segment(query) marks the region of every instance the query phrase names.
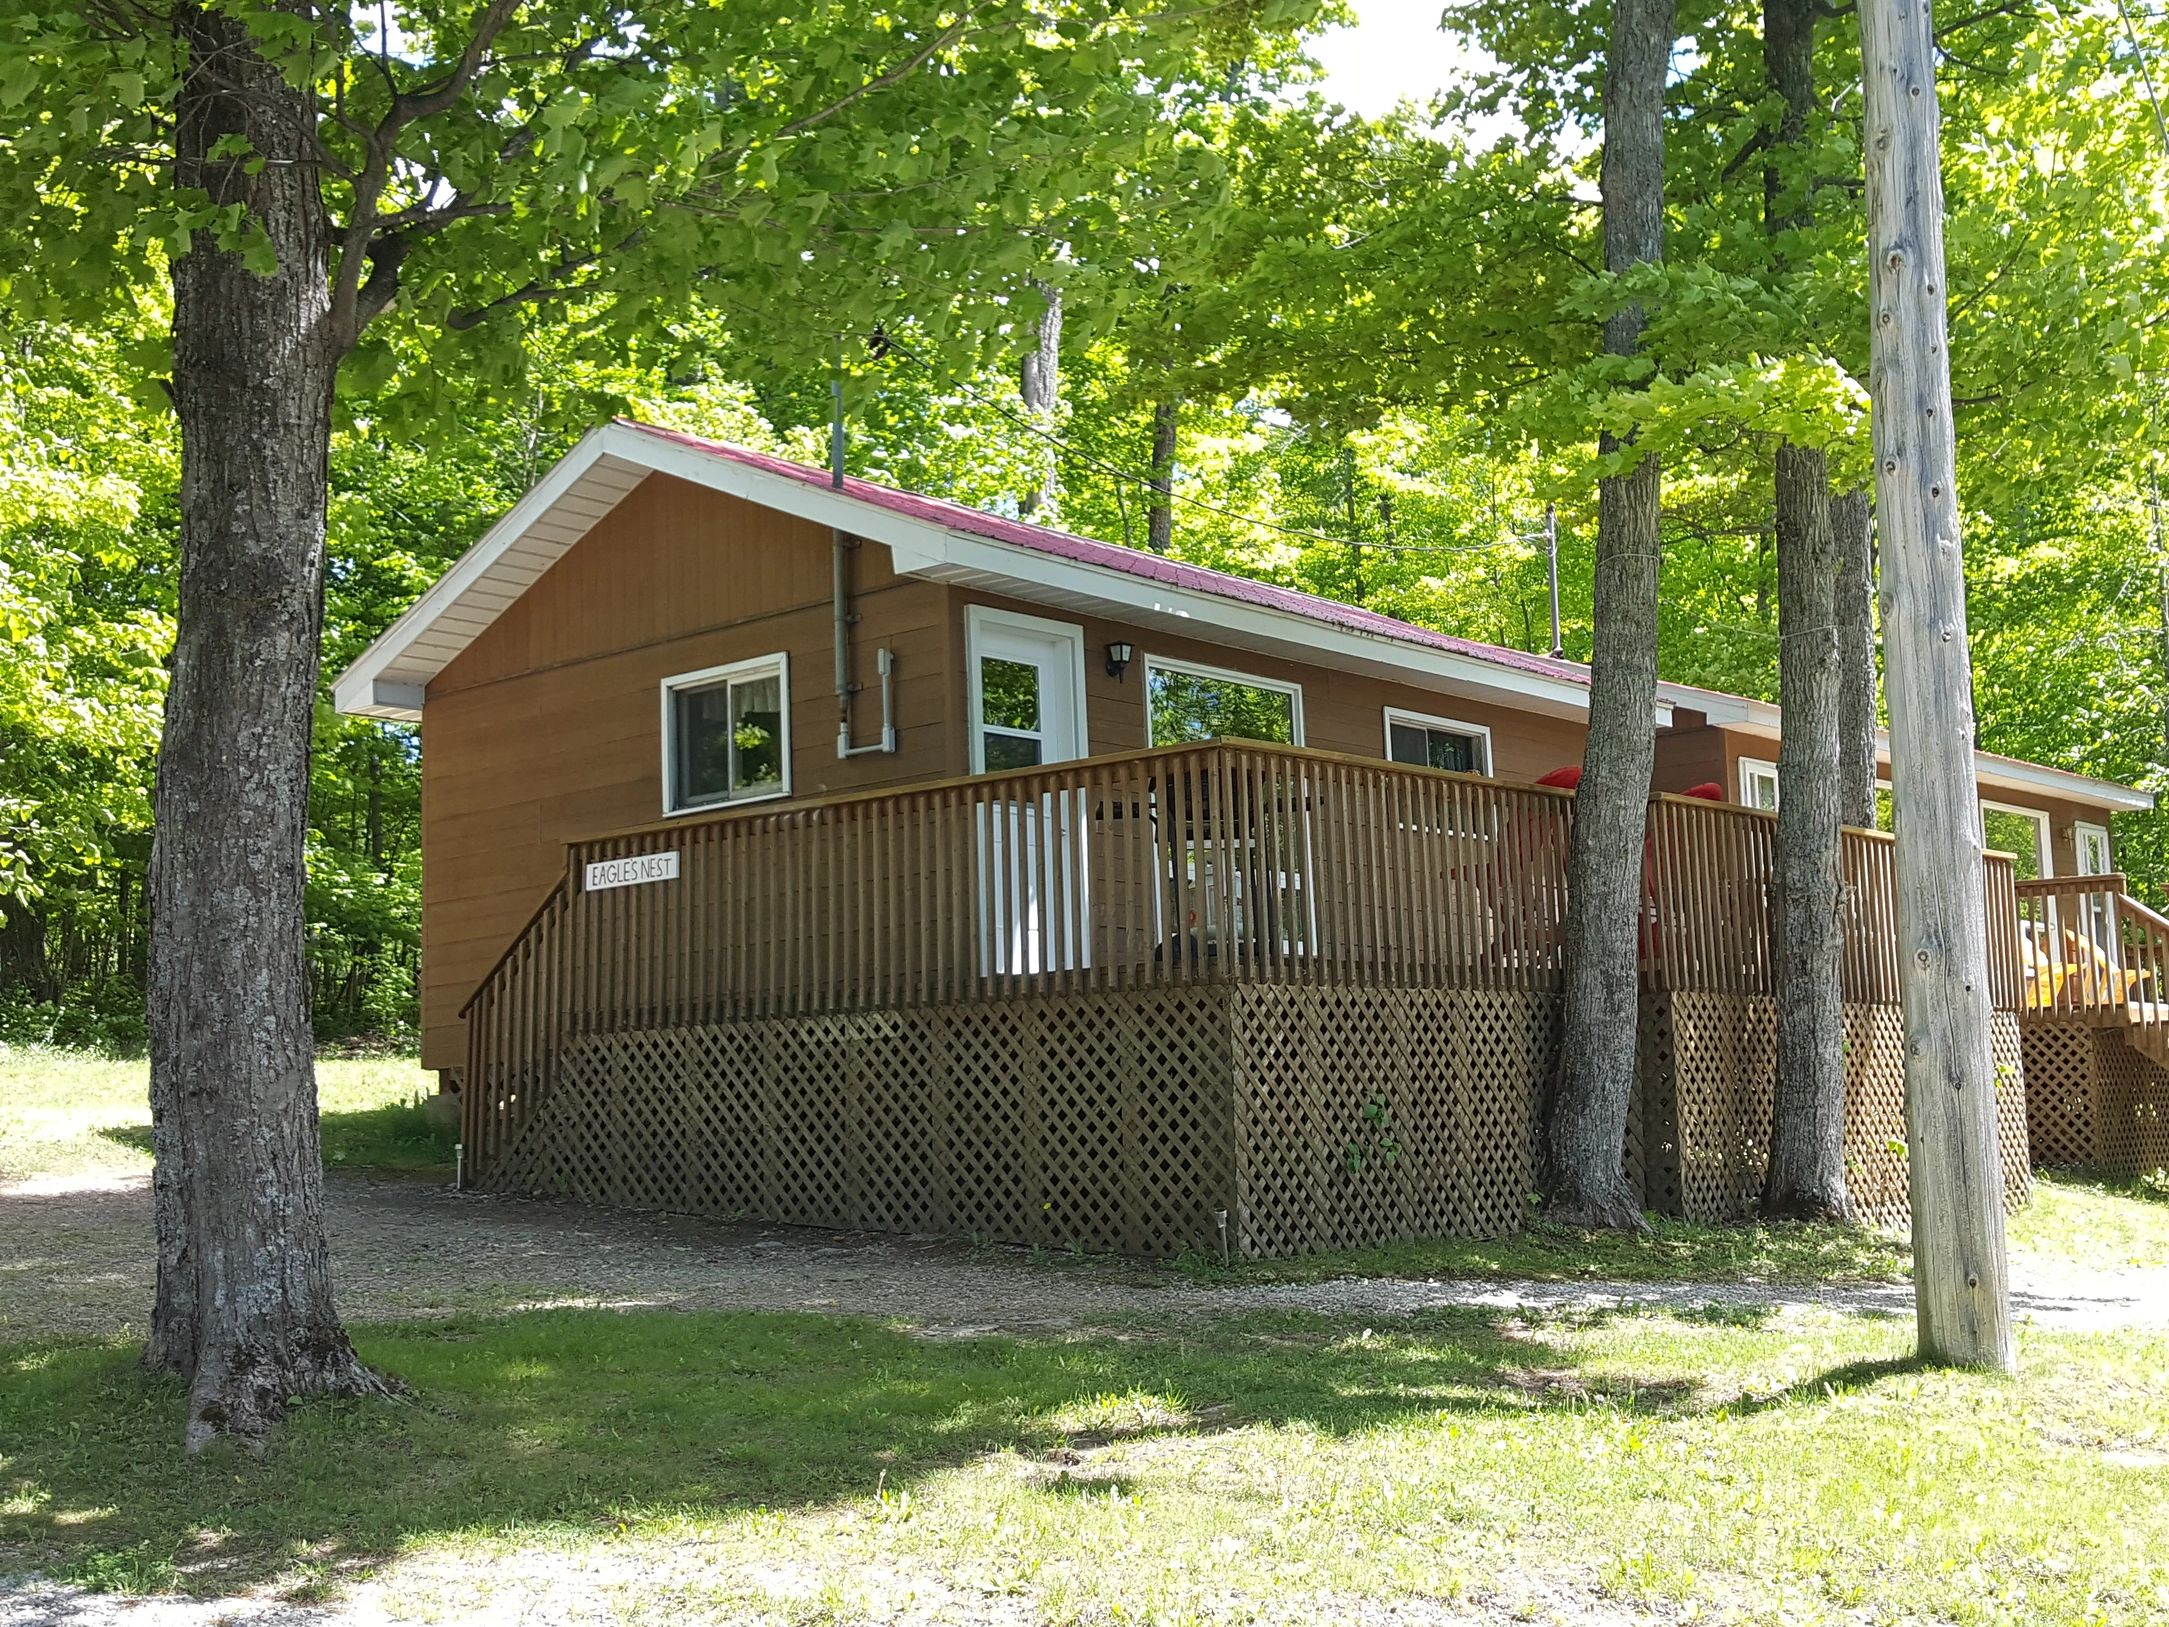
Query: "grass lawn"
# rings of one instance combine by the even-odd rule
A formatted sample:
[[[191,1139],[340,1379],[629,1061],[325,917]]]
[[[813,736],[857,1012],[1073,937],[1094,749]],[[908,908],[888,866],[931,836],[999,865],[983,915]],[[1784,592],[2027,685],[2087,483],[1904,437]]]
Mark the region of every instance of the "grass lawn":
[[[2008,1236],[2012,1247],[2049,1260],[2096,1269],[2169,1266],[2169,1186],[2064,1172],[2038,1177],[2033,1201],[2010,1221]]]
[[[940,1339],[845,1316],[554,1310],[354,1331],[367,1358],[413,1384],[412,1400],[302,1406],[263,1457],[179,1452],[179,1388],[139,1373],[128,1345],[48,1340],[0,1348],[0,1575],[36,1570],[113,1592],[276,1590],[310,1598],[368,1588],[393,1615],[447,1621],[492,1608],[512,1619],[568,1593],[629,1621],[1227,1622],[1386,1619],[1370,1601],[1473,1601],[1499,1616],[1575,1620],[1594,1604],[1664,1621],[2132,1625],[2169,1616],[2169,1335],[2023,1333],[2019,1381],[1911,1368],[1911,1322],[1816,1313],[1441,1313],[1376,1325],[1288,1315],[1085,1334]],[[1660,1226],[1643,1240],[1538,1232],[1508,1242],[1405,1245],[1290,1265],[1158,1267],[1205,1280],[1347,1274],[1677,1277],[1785,1282],[1903,1273],[1906,1253],[1895,1241],[1810,1228]],[[0,1050],[0,1175],[146,1169],[143,1064]],[[451,1141],[416,1104],[429,1080],[408,1061],[322,1063],[327,1157],[354,1166],[442,1169]],[[2015,1247],[2080,1266],[2169,1263],[2169,1206],[2134,1186],[2053,1177],[2011,1228]]]
[[[909,1597],[1015,1601],[1031,1620],[1210,1622],[1334,1617],[1338,1600],[1479,1597],[1505,1608],[1569,1594],[1758,1622],[2142,1623],[2169,1616],[2169,1339],[2027,1333],[2021,1381],[1910,1369],[1910,1324],[1890,1320],[1442,1315],[1377,1329],[1287,1316],[1222,1325],[1206,1335],[932,1341],[872,1323],[814,1317],[589,1311],[366,1331],[365,1355],[415,1384],[414,1402],[305,1407],[263,1459],[179,1453],[175,1388],[138,1375],[129,1349],[83,1345],[0,1350],[0,1573],[29,1566],[108,1588],[225,1591],[260,1583],[322,1596],[374,1575],[392,1612],[445,1620],[486,1607],[516,1610],[574,1578],[628,1620],[881,1620]]]
[[[149,1170],[148,1063],[50,1048],[0,1046],[0,1181],[33,1175]],[[437,1090],[434,1075],[422,1071],[412,1057],[323,1058],[316,1065],[326,1163],[415,1171],[450,1171],[457,1134],[434,1123],[420,1105]]]

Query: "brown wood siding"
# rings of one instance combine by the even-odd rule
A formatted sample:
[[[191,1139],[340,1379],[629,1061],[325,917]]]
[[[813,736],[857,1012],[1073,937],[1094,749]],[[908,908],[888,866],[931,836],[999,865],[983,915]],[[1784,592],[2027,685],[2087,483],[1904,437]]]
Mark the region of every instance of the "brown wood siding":
[[[1694,786],[1714,781],[1724,787],[1726,801],[1738,801],[1737,757],[1730,749],[1726,732],[1708,725],[1700,713],[1675,711],[1673,728],[1658,731],[1653,788],[1662,792],[1683,793]]]
[[[448,1069],[465,1061],[459,1008],[564,868],[566,842],[656,820],[662,810],[659,684],[668,676],[781,651],[789,655],[793,795],[806,796],[941,777],[950,765],[952,644],[947,587],[894,575],[886,546],[862,543],[852,557],[856,742],[876,740],[881,719],[874,650],[894,649],[899,752],[837,759],[828,530],[663,475],[651,475],[428,686],[423,767],[423,1065]]]
[[[1521,784],[1581,759],[1585,729],[1578,720],[1562,719],[1358,674],[1285,660],[1192,636],[1178,636],[1129,624],[976,593],[959,593],[955,619],[956,676],[954,692],[958,717],[964,714],[964,604],[978,603],[1081,626],[1084,632],[1088,752],[1095,755],[1147,746],[1144,667],[1148,655],[1198,663],[1302,685],[1306,746],[1375,760],[1385,758],[1384,711],[1389,706],[1491,728],[1494,775]],[[1132,665],[1120,681],[1107,675],[1105,647],[1116,640],[1134,645]],[[969,738],[959,730],[952,772],[965,773]]]

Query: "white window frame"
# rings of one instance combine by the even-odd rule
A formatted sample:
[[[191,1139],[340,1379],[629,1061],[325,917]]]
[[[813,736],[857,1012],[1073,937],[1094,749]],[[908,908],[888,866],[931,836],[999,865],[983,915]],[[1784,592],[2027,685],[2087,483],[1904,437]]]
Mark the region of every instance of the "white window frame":
[[[1391,729],[1396,722],[1427,728],[1435,728],[1471,737],[1480,742],[1482,763],[1473,772],[1483,777],[1494,777],[1492,729],[1487,726],[1389,705],[1382,711],[1382,740],[1387,761],[1396,762],[1391,757]]]
[[[781,651],[666,677],[660,682],[660,738],[662,815],[665,819],[701,814],[790,796],[793,779],[793,755],[791,731],[791,695],[788,652]],[[681,690],[703,688],[772,672],[779,678],[782,782],[777,789],[740,796],[729,796],[681,806],[675,805],[673,697]]]
[[[1156,672],[1169,672],[1242,685],[1265,691],[1286,694],[1291,698],[1291,745],[1301,748],[1305,743],[1303,688],[1300,682],[1272,679],[1249,673],[1176,658],[1159,657],[1148,654],[1143,659],[1144,678],[1141,684],[1144,721],[1144,741],[1149,748],[1154,745],[1152,725],[1152,675]]]
[[[981,630],[1006,628],[1067,642],[1073,654],[1072,684],[1075,756],[1055,761],[1073,760],[1091,755],[1087,717],[1084,630],[1081,625],[978,604],[966,605],[966,711],[970,773],[986,774],[984,745],[983,684],[981,669]]]
[[[1742,756],[1737,763],[1738,785],[1738,798],[1741,805],[1751,810],[1774,812],[1777,806],[1777,791],[1780,783],[1777,763],[1771,760]],[[1766,776],[1773,785],[1773,803],[1770,809],[1763,809],[1754,796],[1753,788],[1756,780]]]
[[[2110,829],[2106,824],[2092,821],[2074,821],[2073,828],[2074,862],[2081,874],[2092,873],[2084,863],[2087,835],[2097,835],[2107,863],[2102,873],[2113,873],[2114,853]]]
[[[2053,834],[2050,816],[2046,811],[1983,798],[1978,803],[1983,813],[1991,810],[2024,817],[2032,821],[2039,831],[2038,847],[2039,875],[2043,880],[2053,876]],[[1979,833],[1984,849],[1987,845],[1984,819],[1981,823]]]

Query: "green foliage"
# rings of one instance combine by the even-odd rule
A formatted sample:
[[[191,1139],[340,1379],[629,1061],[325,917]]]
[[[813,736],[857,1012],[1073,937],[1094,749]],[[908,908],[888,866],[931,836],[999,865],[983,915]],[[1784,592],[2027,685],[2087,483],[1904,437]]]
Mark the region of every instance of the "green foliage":
[[[1557,505],[1565,651],[1587,654],[1598,430],[1628,431],[1667,460],[1661,667],[1670,678],[1774,699],[1777,645],[1768,461],[1779,438],[1828,447],[1841,481],[1866,477],[1857,50],[1849,24],[1819,30],[1820,107],[1800,144],[1775,151],[1755,12],[1691,11],[1670,105],[1670,260],[1618,279],[1601,274],[1594,199],[1600,11],[1526,0],[1454,13],[1493,64],[1447,97],[1444,121],[1352,119],[1304,90],[1306,3],[1167,10],[1079,4],[973,13],[955,26],[835,4],[781,18],[733,4],[627,16],[578,4],[522,7],[457,105],[396,129],[391,167],[373,196],[356,135],[450,61],[474,16],[456,7],[302,13],[238,0],[235,8],[319,101],[333,220],[398,238],[397,295],[348,360],[333,452],[326,672],[353,658],[592,422],[617,411],[822,462],[832,371],[841,363],[853,472],[1012,514],[1054,460],[1060,525],[1141,545],[1154,407],[1179,402],[1174,552],[1523,650],[1549,647],[1543,506]],[[101,28],[66,0],[35,0],[0,23],[0,625],[0,981],[14,1031],[126,1043],[142,948],[149,781],[171,614],[177,453],[163,395],[166,258],[195,230],[246,240],[238,215],[169,191],[159,162],[177,62],[163,31]],[[1992,10],[1956,22],[1944,84],[1952,314],[1981,744],[2117,780],[2169,786],[2169,684],[2159,610],[2169,254],[2169,169],[2121,22],[2107,14]],[[404,1031],[414,1021],[419,743],[409,728],[339,718],[318,708],[307,897],[318,1024],[325,1033]],[[1013,374],[1043,282],[1061,287],[1066,315],[1058,448],[1024,427]],[[2118,861],[2155,893],[2169,876],[2169,820],[2119,816]],[[1642,362],[1600,356],[1599,323],[1629,299],[1652,314]],[[1509,107],[1522,133],[1486,147],[1459,135],[1459,117]],[[2169,23],[2133,14],[2143,49],[2169,52]],[[1790,223],[1764,229],[1771,180]]]

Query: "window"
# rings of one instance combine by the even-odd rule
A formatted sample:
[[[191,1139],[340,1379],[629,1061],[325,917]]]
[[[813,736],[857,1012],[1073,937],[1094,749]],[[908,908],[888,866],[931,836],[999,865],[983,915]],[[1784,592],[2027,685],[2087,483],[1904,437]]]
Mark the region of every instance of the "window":
[[[2109,831],[2105,825],[2077,821],[2073,828],[2075,854],[2078,872],[2083,875],[2104,875],[2114,872]]]
[[[1145,672],[1150,744],[1161,747],[1222,737],[1300,745],[1302,741],[1301,687],[1224,670],[1147,658]]]
[[[1394,762],[1457,772],[1489,775],[1491,771],[1491,741],[1488,727],[1388,708],[1384,715],[1388,758]]]
[[[1744,757],[1739,760],[1740,802],[1747,807],[1775,812],[1779,804],[1779,781],[1776,763]]]
[[[2048,816],[2043,812],[1983,801],[1981,805],[1982,833],[1985,846],[1991,850],[2013,853],[2015,860],[2015,874],[2019,880],[2039,879],[2051,875]]]
[[[664,813],[671,815],[729,803],[789,794],[789,755],[787,657],[782,653],[664,679],[662,694]]]

